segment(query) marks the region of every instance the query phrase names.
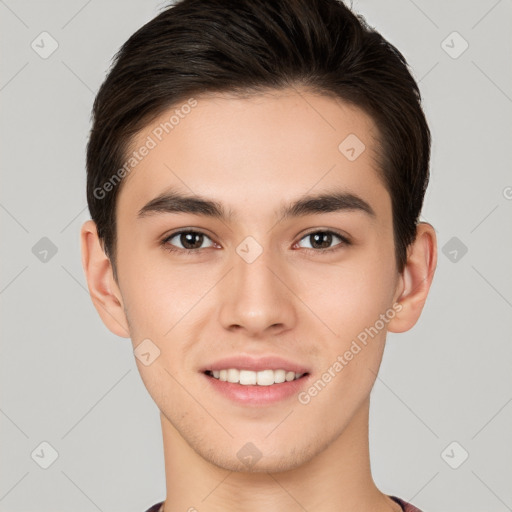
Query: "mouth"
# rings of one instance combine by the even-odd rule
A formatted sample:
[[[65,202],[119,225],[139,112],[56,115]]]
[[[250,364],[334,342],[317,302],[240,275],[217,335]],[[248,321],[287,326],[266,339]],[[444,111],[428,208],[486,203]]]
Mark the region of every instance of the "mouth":
[[[260,407],[282,404],[296,397],[300,391],[307,387],[309,382],[312,378],[312,370],[310,366],[276,354],[256,354],[240,353],[211,362],[199,369],[214,397],[220,397],[236,405]]]
[[[285,403],[297,397],[301,390],[307,387],[311,375],[307,372],[303,373],[298,373],[281,369],[274,370],[270,369],[255,371],[230,368],[219,370],[206,370],[202,372],[215,396],[219,396],[233,404],[244,407],[253,407],[262,408]]]
[[[222,382],[227,382],[233,384],[239,384],[243,386],[269,386],[281,384],[298,380],[308,376],[309,372],[299,373],[282,369],[273,370],[268,369],[257,371],[230,368],[219,370],[207,370],[203,372],[207,376]]]

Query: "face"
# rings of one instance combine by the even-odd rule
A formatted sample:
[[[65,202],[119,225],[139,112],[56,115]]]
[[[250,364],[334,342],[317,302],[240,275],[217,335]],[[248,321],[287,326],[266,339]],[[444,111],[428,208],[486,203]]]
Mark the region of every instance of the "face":
[[[262,455],[254,471],[275,471],[296,468],[322,451],[348,428],[369,397],[383,353],[387,321],[394,316],[400,281],[396,268],[390,198],[376,167],[376,126],[362,111],[334,99],[303,91],[288,90],[241,100],[222,95],[202,97],[166,131],[161,129],[178,105],[153,122],[133,139],[132,150],[154,145],[127,176],[117,199],[119,292],[135,349],[144,341],[149,365],[136,360],[143,382],[169,425],[167,435],[181,436],[195,452],[208,461],[229,470],[248,470],[243,459],[244,450]],[[297,380],[258,387],[222,382],[204,372],[232,369],[282,369],[304,375]],[[180,196],[195,197],[215,205],[176,199]],[[263,372],[260,379],[269,376],[279,379],[280,372]],[[229,357],[240,357],[237,361],[222,362]],[[174,200],[160,197],[172,193]],[[235,380],[237,372],[226,372]]]

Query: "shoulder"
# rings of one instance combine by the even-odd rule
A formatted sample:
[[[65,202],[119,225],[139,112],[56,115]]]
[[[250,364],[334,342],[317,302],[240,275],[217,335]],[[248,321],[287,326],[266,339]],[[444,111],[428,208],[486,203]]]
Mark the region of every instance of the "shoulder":
[[[163,501],[158,503],[157,503],[148,509],[146,512],[159,512],[161,507],[163,503]]]
[[[390,498],[394,500],[396,502],[402,507],[403,511],[404,512],[422,512],[422,511],[410,503],[407,502],[402,499],[395,496],[390,496]]]

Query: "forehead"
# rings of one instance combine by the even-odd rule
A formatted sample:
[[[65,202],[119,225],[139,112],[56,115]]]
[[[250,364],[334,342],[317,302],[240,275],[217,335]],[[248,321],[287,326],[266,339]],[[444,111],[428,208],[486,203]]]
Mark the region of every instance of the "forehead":
[[[304,91],[290,89],[242,98],[221,94],[197,97],[172,107],[141,130],[132,141],[128,157],[134,152],[139,153],[135,164],[126,177],[117,202],[118,214],[135,216],[145,203],[170,188],[189,194],[213,198],[226,204],[231,212],[264,213],[269,208],[311,192],[322,193],[334,188],[370,198],[385,208],[390,204],[377,165],[377,129],[371,118],[359,109],[336,99]]]

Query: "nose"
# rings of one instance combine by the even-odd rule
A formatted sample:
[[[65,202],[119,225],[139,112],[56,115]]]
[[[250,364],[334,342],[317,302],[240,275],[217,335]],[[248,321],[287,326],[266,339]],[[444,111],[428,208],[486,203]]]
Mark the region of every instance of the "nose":
[[[294,293],[293,279],[284,266],[284,262],[278,262],[276,256],[271,254],[269,250],[263,250],[262,254],[254,261],[248,262],[234,252],[232,260],[233,268],[222,282],[221,295],[220,322],[225,329],[231,331],[245,331],[246,335],[252,337],[257,337],[270,334],[277,334],[293,327],[297,319],[296,301],[298,300]]]

